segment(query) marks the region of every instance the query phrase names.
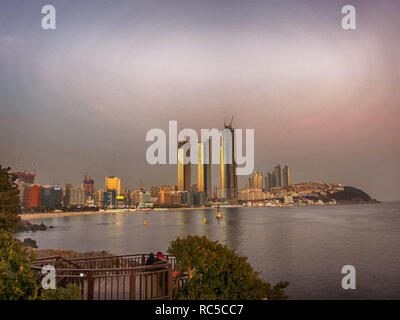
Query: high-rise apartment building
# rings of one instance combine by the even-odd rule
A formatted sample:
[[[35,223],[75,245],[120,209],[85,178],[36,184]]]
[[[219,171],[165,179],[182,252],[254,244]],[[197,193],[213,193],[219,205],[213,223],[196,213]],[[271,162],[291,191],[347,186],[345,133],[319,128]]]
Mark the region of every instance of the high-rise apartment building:
[[[188,141],[178,142],[178,191],[188,191],[191,187],[191,165],[189,161],[188,160],[186,164],[185,162],[185,154],[188,159],[190,156],[190,142]]]
[[[282,185],[282,181],[281,166],[279,165],[274,168],[273,176],[274,182],[274,187],[281,187]]]
[[[105,189],[108,190],[114,190],[116,191],[116,195],[119,196],[121,195],[121,181],[119,177],[113,176],[107,176],[105,179]]]
[[[104,195],[105,190],[103,189],[99,189],[94,192],[94,202],[95,206],[99,207],[103,207]]]
[[[211,191],[212,193],[211,186],[211,145],[210,140],[206,140],[208,141],[198,143],[198,192],[205,193],[207,199],[212,198]]]
[[[25,187],[23,196],[22,207],[26,209],[38,208],[41,207],[41,199],[42,187],[37,185],[33,185]]]
[[[131,192],[129,196],[131,200],[131,204],[135,206],[137,206],[139,204],[140,200],[140,195],[143,191],[143,189],[136,189],[136,190]]]
[[[289,186],[291,184],[290,179],[290,171],[288,166],[286,165],[285,165],[282,171],[282,182],[283,186]]]
[[[274,185],[273,173],[268,172],[266,177],[265,178],[265,190],[268,191],[275,186]]]
[[[103,207],[110,207],[114,208],[116,205],[117,199],[116,190],[114,189],[107,189],[103,194]]]
[[[234,130],[230,124],[225,126],[223,130],[222,129],[220,152],[221,184],[221,196],[223,200],[226,200],[233,204],[237,204],[237,195],[238,187],[237,182],[236,167],[236,163],[234,158],[235,150],[235,143]]]
[[[56,187],[47,186],[43,186],[42,188],[41,197],[41,206],[42,208],[51,209],[60,209],[62,205],[63,196],[62,195],[62,188]]]
[[[263,189],[263,177],[262,173],[258,173],[258,171],[256,171],[253,176],[253,181],[252,186],[253,184],[253,189]]]
[[[70,188],[70,195],[69,204],[72,206],[85,206],[86,204],[86,190],[83,188]]]

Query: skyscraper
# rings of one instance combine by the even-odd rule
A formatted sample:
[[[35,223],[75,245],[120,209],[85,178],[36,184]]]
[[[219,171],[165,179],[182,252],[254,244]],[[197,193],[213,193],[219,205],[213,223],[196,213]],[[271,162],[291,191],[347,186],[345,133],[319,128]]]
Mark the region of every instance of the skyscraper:
[[[115,190],[117,196],[121,195],[121,179],[115,176],[107,176],[105,179],[105,187],[106,191],[111,190]]]
[[[83,181],[83,187],[86,191],[86,195],[92,197],[94,193],[94,180],[92,178],[85,175],[85,177]]]
[[[253,179],[253,188],[256,189],[263,189],[263,175],[262,173],[258,173],[258,171],[257,170],[254,174]]]
[[[188,141],[178,142],[178,191],[189,191],[189,190],[191,186],[191,166],[190,162],[189,162],[185,164],[185,153],[187,158],[191,157],[190,156],[190,142]]]
[[[282,185],[281,167],[281,166],[279,165],[275,167],[274,170],[273,177],[274,175],[274,187],[281,187]]]
[[[231,203],[236,204],[237,202],[237,184],[236,167],[236,163],[234,157],[235,149],[234,130],[231,125],[232,124],[226,125],[226,123],[224,129],[222,130],[220,152],[221,179],[221,195],[222,199],[227,200]]]
[[[210,140],[206,140],[208,141],[198,143],[198,191],[205,193],[207,199],[211,198],[211,166],[210,161],[211,163],[211,145]]]
[[[71,188],[70,191],[70,200],[69,204],[73,206],[82,206],[86,205],[86,190],[83,188]]]
[[[42,188],[41,197],[41,206],[42,208],[51,209],[57,209],[61,208],[62,204],[62,188],[56,187],[47,186],[43,186]]]
[[[289,186],[290,184],[290,171],[288,166],[286,164],[282,171],[282,180],[283,186]]]

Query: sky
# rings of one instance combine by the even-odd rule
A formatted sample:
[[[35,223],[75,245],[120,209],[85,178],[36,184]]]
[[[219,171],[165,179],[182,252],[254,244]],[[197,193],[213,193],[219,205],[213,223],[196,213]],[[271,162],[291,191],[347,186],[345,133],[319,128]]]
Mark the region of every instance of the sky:
[[[209,0],[108,1],[102,0],[58,1],[0,0],[0,164],[19,170],[37,170],[37,184],[80,184],[88,167],[97,188],[103,188],[105,175],[121,176],[123,186],[129,187],[177,184],[177,165],[149,165],[146,161],[146,133],[153,128],[168,129],[168,120],[178,120],[178,128],[223,128],[224,118],[234,116],[233,127],[255,130],[255,169],[267,174],[278,163],[290,166],[293,183],[312,181],[340,183],[360,188],[379,200],[387,201],[400,200],[398,189],[400,150],[400,128],[397,123],[400,115],[400,92],[398,88],[400,74],[399,1],[367,1],[285,0],[267,1]],[[341,9],[346,3],[355,6],[357,14],[357,30],[343,30]],[[56,9],[56,30],[41,29],[42,7],[51,3]],[[219,168],[213,168],[212,185],[219,185]],[[196,171],[193,167],[191,183],[197,183]],[[240,177],[239,182],[244,185],[246,177]]]

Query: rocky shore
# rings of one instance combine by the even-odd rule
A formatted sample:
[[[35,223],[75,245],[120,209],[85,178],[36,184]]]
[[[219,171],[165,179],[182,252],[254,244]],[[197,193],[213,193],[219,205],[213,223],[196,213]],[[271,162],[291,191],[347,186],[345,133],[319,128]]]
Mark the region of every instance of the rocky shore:
[[[16,228],[16,233],[23,232],[34,231],[32,232],[39,231],[45,231],[49,228],[43,223],[38,224],[34,224],[30,222],[27,220],[20,219],[20,220]]]
[[[44,258],[52,256],[58,256],[60,255],[66,258],[90,258],[99,257],[112,256],[114,255],[106,251],[93,251],[81,253],[82,252],[76,252],[71,250],[53,249],[41,249],[39,250],[35,248],[30,247],[28,249],[34,252],[36,256],[37,259]]]

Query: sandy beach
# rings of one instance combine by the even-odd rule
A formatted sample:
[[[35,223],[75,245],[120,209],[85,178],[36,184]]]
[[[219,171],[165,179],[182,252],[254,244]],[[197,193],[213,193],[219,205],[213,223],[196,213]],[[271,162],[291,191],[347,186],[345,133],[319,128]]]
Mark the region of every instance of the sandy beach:
[[[72,216],[91,215],[102,214],[117,213],[114,211],[115,212],[107,211],[88,211],[86,212],[66,212],[56,213],[52,212],[46,213],[40,213],[24,214],[20,214],[21,219],[26,220],[31,220],[45,218],[63,217],[68,216]]]
[[[104,214],[123,213],[139,213],[146,212],[169,211],[188,210],[211,209],[216,209],[212,207],[196,207],[194,208],[160,208],[148,210],[138,210],[128,209],[130,210],[125,209],[109,211],[93,211],[71,212],[58,212],[60,213],[55,212],[43,213],[22,214],[18,215],[24,220],[31,220],[45,218],[51,218],[71,216],[94,215]]]

